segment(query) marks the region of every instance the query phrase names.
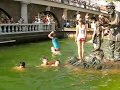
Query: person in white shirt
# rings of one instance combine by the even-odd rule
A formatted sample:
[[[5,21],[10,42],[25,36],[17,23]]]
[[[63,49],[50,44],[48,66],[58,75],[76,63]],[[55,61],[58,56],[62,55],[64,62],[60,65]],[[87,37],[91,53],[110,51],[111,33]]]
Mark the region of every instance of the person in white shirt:
[[[82,19],[79,19],[78,21],[78,25],[76,25],[76,36],[75,41],[77,42],[78,52],[78,59],[80,59],[80,61],[83,61],[84,57],[84,45],[86,38],[86,34],[87,36],[86,31],[86,26]]]

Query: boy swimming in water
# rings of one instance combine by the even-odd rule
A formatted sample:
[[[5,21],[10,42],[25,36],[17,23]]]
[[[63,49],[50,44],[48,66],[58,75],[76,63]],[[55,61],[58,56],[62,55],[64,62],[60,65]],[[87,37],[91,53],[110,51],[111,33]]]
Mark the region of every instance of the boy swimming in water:
[[[59,60],[53,61],[48,62],[48,59],[47,58],[43,58],[41,66],[52,66],[56,67],[60,65],[60,61]]]
[[[25,62],[20,62],[19,67],[20,68],[25,68]]]
[[[25,68],[25,64],[26,66],[25,62],[20,62],[18,66],[14,67],[15,70],[23,71]]]

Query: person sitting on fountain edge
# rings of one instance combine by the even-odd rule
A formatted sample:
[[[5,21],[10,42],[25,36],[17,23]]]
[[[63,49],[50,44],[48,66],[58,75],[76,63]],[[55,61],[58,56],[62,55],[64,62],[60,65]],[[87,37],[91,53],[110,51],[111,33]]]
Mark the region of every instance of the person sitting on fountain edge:
[[[51,51],[53,54],[54,55],[61,55],[60,50],[60,46],[57,38],[56,37],[56,33],[53,31],[49,33],[48,36],[51,40],[52,38],[52,42],[53,46],[51,47]]]

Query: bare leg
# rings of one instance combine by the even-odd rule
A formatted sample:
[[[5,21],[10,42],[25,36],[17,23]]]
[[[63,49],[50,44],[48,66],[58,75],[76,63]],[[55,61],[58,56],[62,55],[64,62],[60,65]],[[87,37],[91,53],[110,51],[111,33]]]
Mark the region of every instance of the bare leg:
[[[54,53],[55,52],[54,47],[51,47],[51,52]]]
[[[81,60],[83,60],[84,56],[84,41],[82,41],[81,44]]]
[[[78,53],[78,58],[81,59],[81,51],[80,48],[81,50],[80,46],[81,48],[80,41],[77,41]]]

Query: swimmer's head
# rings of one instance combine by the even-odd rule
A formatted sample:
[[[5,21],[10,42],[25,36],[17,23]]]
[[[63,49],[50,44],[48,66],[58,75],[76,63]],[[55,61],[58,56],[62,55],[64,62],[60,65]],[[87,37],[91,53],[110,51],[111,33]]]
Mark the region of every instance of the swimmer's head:
[[[59,66],[60,64],[60,60],[56,60],[55,62],[55,66]]]
[[[25,68],[25,62],[20,62],[19,67],[21,68]]]

